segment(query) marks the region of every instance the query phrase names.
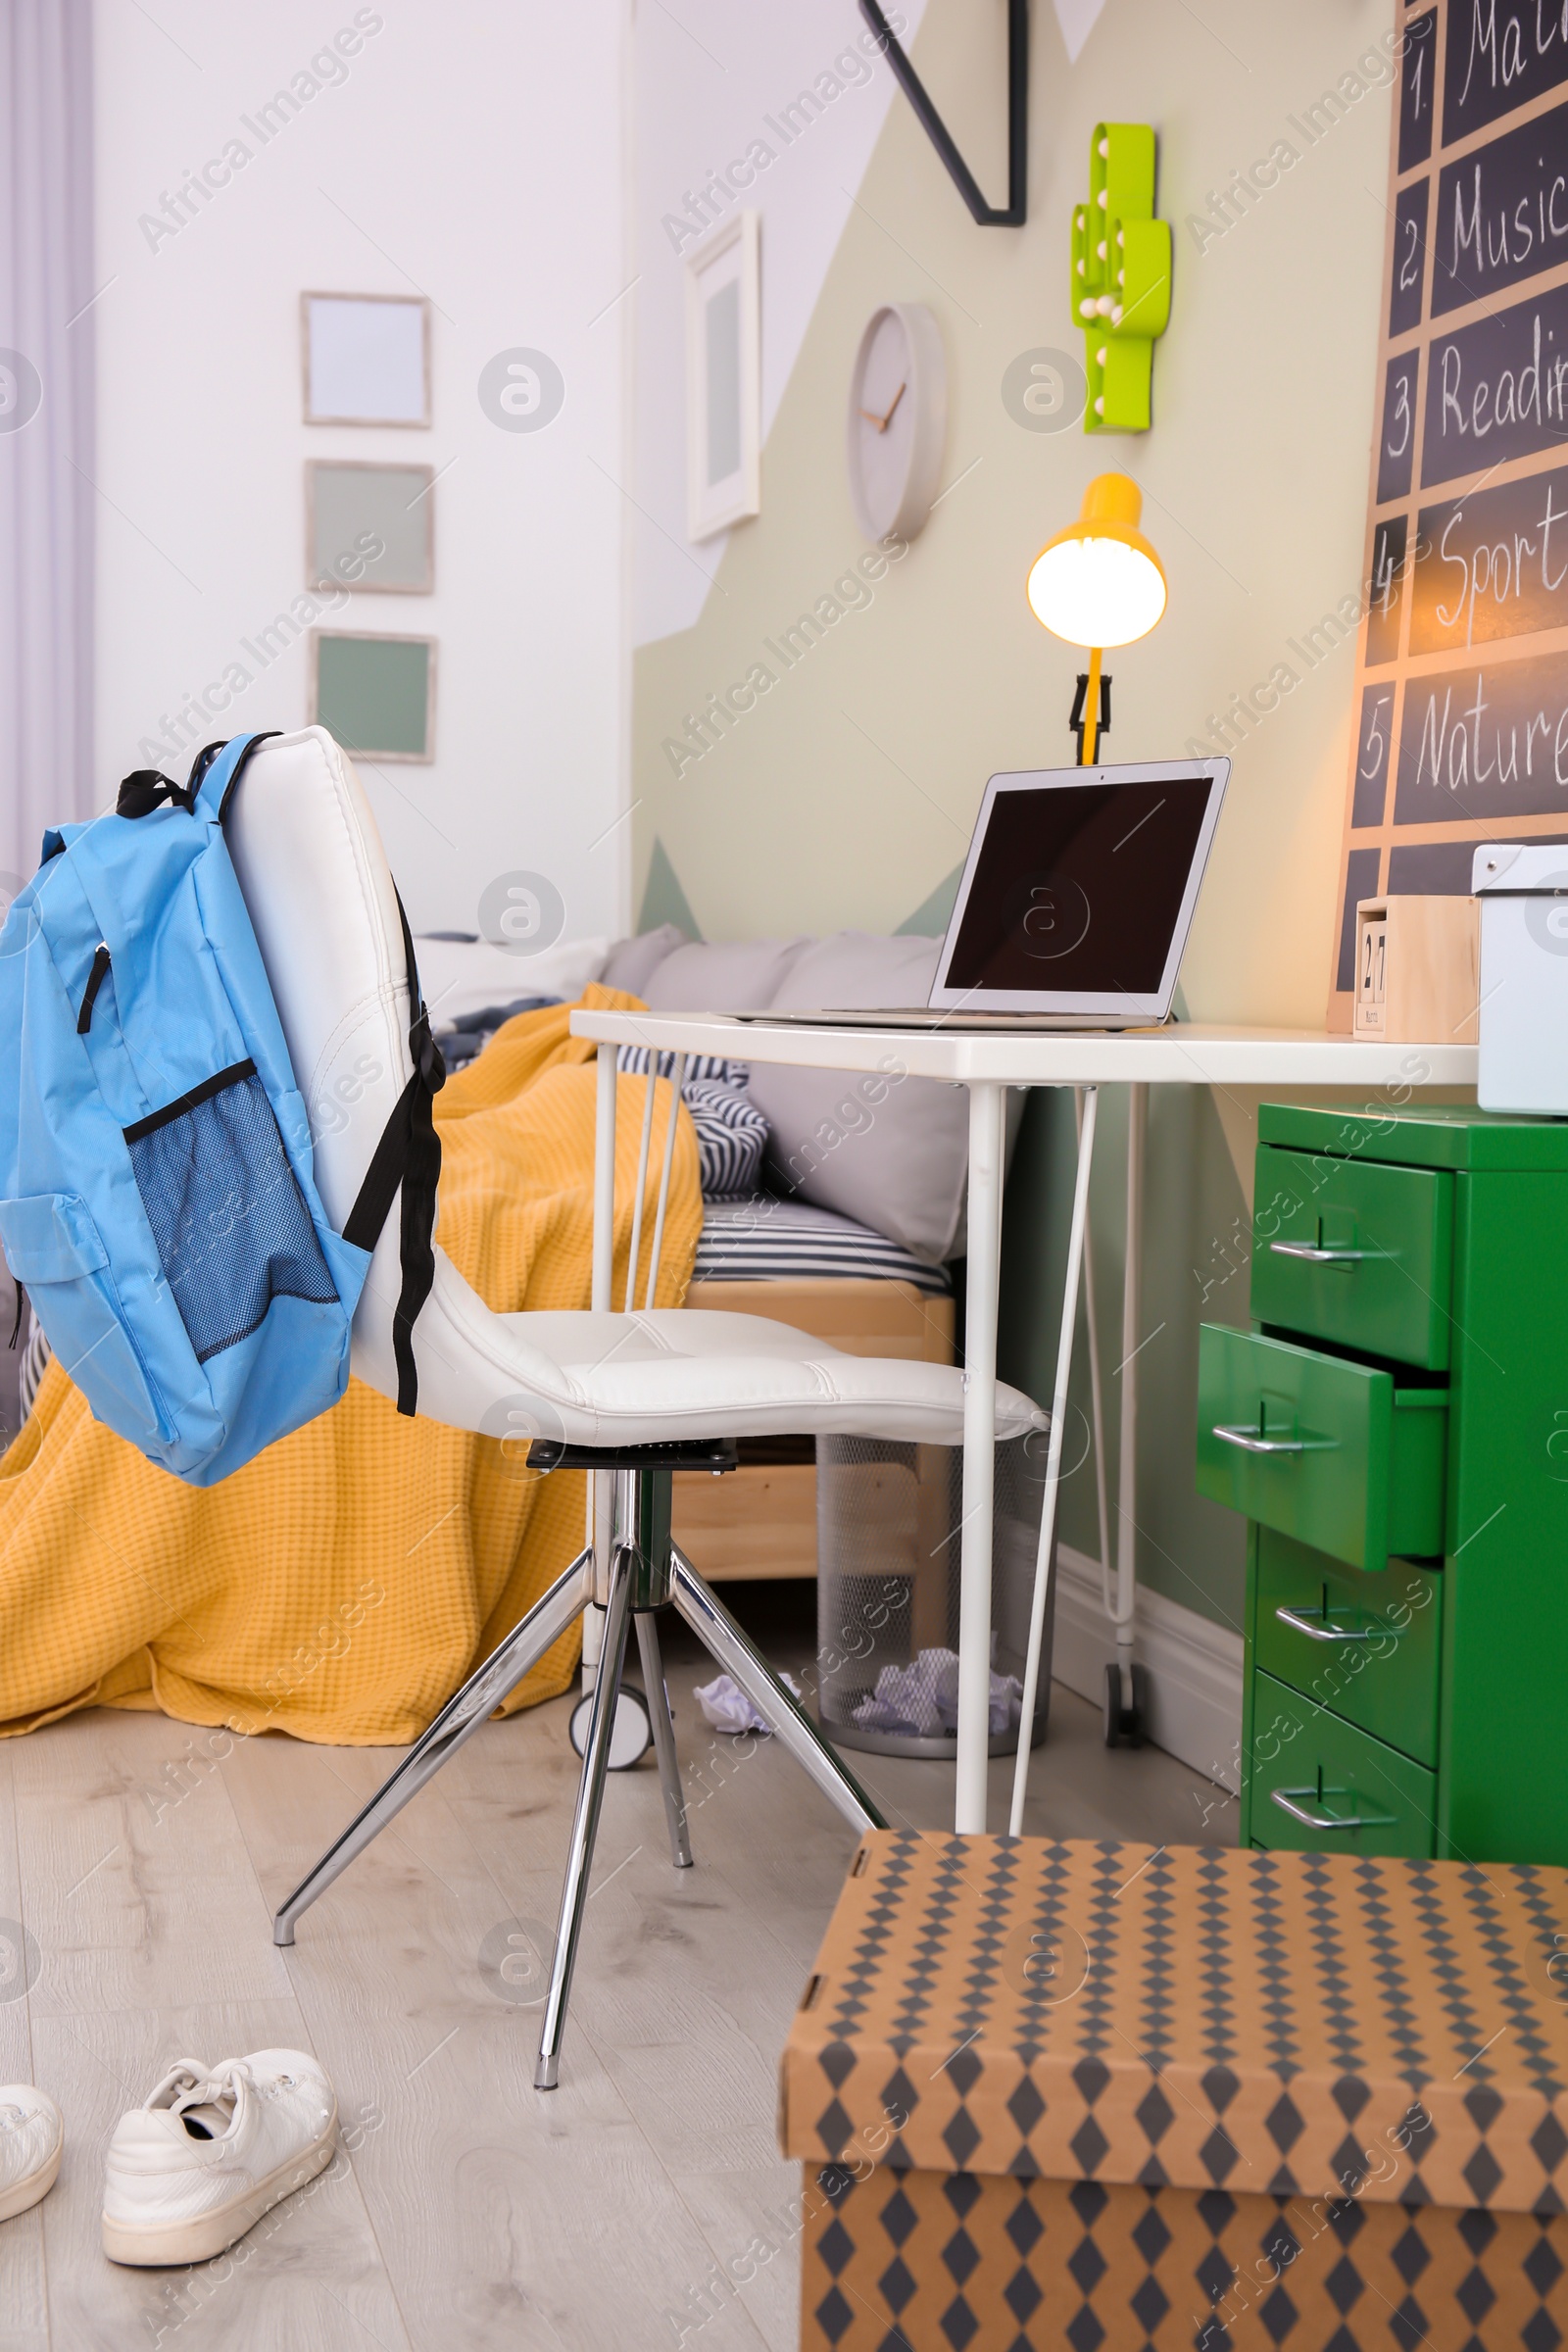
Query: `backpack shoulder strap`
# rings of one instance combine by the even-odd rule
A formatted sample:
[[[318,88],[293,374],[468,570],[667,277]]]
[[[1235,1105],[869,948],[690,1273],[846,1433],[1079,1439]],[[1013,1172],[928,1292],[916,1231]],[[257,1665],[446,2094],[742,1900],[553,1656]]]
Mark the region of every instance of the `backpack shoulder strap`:
[[[148,815],[167,803],[194,815],[201,808],[221,821],[230,793],[257,746],[277,729],[208,744],[195,758],[187,783],[183,785],[154,769],[136,770],[122,779],[117,799],[116,814],[134,819]]]
[[[221,822],[233,792],[258,747],[281,731],[273,729],[235,737],[222,744],[207,745],[196,757],[185,791],[186,803],[194,812]]]
[[[416,1411],[417,1376],[413,1348],[413,1328],[434,1282],[433,1237],[442,1148],[433,1121],[433,1098],[445,1082],[445,1064],[431,1031],[418,978],[413,940],[400,895],[398,906],[406,958],[411,1025],[408,1036],[415,1068],[386,1124],[342,1233],[344,1240],[367,1250],[373,1250],[389,1213],[394,1194],[402,1187],[400,1248],[401,1291],[393,1321],[394,1352],[398,1375],[397,1412],[412,1417]]]

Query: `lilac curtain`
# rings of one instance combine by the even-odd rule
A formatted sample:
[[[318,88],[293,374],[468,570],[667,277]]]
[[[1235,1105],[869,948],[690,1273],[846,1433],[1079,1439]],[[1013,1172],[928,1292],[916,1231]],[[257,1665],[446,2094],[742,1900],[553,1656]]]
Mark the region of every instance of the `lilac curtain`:
[[[93,610],[94,337],[91,0],[0,0],[0,912],[36,866],[44,825],[93,813]]]

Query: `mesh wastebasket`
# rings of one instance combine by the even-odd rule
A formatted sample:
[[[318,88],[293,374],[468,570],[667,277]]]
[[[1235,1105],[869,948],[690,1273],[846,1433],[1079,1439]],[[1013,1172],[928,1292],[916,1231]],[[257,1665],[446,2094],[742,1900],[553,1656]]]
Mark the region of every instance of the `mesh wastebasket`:
[[[841,1745],[892,1754],[946,1757],[956,1754],[962,1458],[960,1448],[855,1438],[817,1438],[818,1636],[819,1706],[823,1729]],[[1016,1751],[1048,1442],[1043,1432],[996,1445],[990,1753]],[[1044,1739],[1049,1707],[1053,1628],[1047,1616],[1031,1746]]]

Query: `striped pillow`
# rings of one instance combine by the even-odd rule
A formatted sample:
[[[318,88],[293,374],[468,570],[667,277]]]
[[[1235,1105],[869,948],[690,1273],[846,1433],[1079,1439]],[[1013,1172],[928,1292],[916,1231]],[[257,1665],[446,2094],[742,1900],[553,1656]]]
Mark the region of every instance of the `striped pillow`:
[[[750,1068],[747,1063],[709,1055],[688,1055],[684,1081],[710,1081],[733,1089],[743,1089],[749,1084]],[[647,1073],[652,1049],[622,1045],[617,1052],[617,1068],[624,1074]],[[675,1055],[666,1049],[659,1054],[659,1074],[665,1077],[672,1075]]]
[[[693,1278],[698,1281],[766,1281],[831,1277],[904,1281],[929,1295],[946,1295],[953,1288],[947,1268],[920,1260],[901,1245],[835,1212],[793,1200],[764,1195],[744,1199],[705,1198],[705,1217]]]
[[[767,1121],[738,1089],[699,1078],[685,1083],[681,1095],[696,1127],[700,1157],[701,1187],[705,1200],[725,1196],[750,1194],[757,1188],[768,1135]]]

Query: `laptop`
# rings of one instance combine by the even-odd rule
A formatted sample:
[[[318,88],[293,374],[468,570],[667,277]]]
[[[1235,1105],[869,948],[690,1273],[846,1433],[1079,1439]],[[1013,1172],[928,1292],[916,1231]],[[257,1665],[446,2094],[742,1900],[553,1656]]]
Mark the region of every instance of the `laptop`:
[[[1114,1029],[1158,1025],[1167,1019],[1230,770],[1228,758],[1002,773],[987,783],[927,1006],[774,1011],[740,1016],[769,1021],[897,1028]]]

